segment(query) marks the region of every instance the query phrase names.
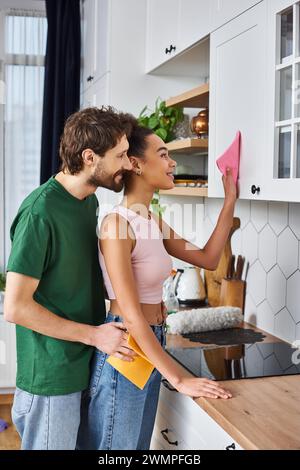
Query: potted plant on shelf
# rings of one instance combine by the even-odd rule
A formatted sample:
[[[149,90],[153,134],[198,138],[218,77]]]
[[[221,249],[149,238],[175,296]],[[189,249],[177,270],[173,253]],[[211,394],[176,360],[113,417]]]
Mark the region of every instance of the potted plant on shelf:
[[[164,140],[165,144],[175,139],[174,129],[176,125],[184,120],[184,114],[182,108],[176,107],[167,107],[165,101],[161,100],[161,98],[157,98],[155,104],[155,108],[153,112],[149,109],[147,105],[143,108],[138,118],[139,124],[149,128],[156,134]]]
[[[138,118],[139,124],[150,129],[166,143],[173,141],[175,137],[174,130],[177,124],[184,120],[184,114],[182,108],[176,107],[167,107],[165,101],[161,100],[161,98],[157,98],[154,111],[150,110],[147,105],[142,109]],[[165,207],[160,205],[160,199],[159,192],[157,189],[151,202],[152,207],[154,212],[160,215],[165,211]]]

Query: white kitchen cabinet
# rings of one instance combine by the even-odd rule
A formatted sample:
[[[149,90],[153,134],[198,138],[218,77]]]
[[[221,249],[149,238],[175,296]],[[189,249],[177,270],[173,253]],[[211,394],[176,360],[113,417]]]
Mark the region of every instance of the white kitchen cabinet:
[[[268,0],[269,31],[268,38],[268,56],[267,71],[269,108],[268,106],[267,131],[269,150],[267,157],[267,168],[266,175],[268,195],[268,199],[273,200],[300,202],[300,97],[299,91],[300,75],[300,8],[299,1],[285,0]]]
[[[110,0],[84,0],[82,10],[82,49],[83,53],[82,62],[82,91],[86,90],[106,73],[109,71],[109,43],[108,43],[110,23]]]
[[[211,34],[210,81],[210,114],[208,192],[208,197],[224,197],[224,192],[221,176],[216,164],[217,159],[231,143],[239,129],[242,134],[241,156],[240,167],[240,198],[251,199],[265,199],[266,192],[265,183],[266,154],[267,150],[266,144],[267,82],[266,66],[267,58],[267,2],[261,2]]]
[[[220,27],[229,21],[230,21],[250,8],[262,0],[209,0],[211,7],[211,11],[212,31]]]
[[[110,73],[108,72],[95,83],[90,86],[82,95],[82,99],[81,106],[84,108],[96,106],[100,107],[103,105],[109,104],[109,100],[110,78]]]
[[[204,38],[209,35],[212,29],[210,1],[204,0],[147,0],[147,25],[146,56],[146,71],[149,72],[153,70],[190,47]]]
[[[161,386],[158,409],[155,424],[151,445],[151,449],[160,450],[242,450],[238,443],[234,441],[228,433],[220,426],[198,405],[190,398],[166,387],[164,380]]]
[[[184,50],[191,46],[198,41],[211,33],[212,29],[212,25],[210,9],[210,1],[204,0],[181,0],[179,8],[179,47],[180,51]]]
[[[146,43],[147,50],[146,52],[147,70],[152,70],[178,53],[179,49],[178,38],[179,40],[179,22],[180,0],[147,0],[147,34]]]
[[[3,315],[0,314],[0,388],[11,388],[15,387],[16,371],[16,346],[15,329],[15,325],[8,323],[4,320]]]

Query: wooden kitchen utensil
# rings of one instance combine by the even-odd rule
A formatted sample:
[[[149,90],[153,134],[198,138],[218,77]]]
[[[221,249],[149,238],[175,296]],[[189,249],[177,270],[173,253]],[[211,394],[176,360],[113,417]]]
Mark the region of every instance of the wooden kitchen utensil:
[[[223,278],[222,280],[220,293],[219,306],[229,306],[238,307],[242,309],[242,313],[244,313],[245,288],[245,281],[238,279],[229,279]]]
[[[240,228],[240,219],[236,217],[233,220],[233,224],[224,249],[218,266],[215,271],[204,270],[204,275],[206,287],[208,304],[213,307],[219,306],[220,299],[221,283],[223,278],[227,275],[228,265],[232,255],[231,242],[231,238],[233,234],[236,230]]]

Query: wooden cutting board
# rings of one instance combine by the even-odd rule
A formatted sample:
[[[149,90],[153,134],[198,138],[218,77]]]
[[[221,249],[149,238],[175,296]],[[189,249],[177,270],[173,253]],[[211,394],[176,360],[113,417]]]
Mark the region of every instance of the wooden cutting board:
[[[207,299],[210,306],[214,307],[219,306],[220,297],[221,283],[222,279],[227,275],[228,264],[231,258],[232,253],[231,244],[231,239],[233,234],[236,230],[240,228],[240,219],[236,217],[233,220],[233,225],[230,232],[226,243],[218,266],[215,271],[204,270],[204,276],[206,288],[207,295]]]

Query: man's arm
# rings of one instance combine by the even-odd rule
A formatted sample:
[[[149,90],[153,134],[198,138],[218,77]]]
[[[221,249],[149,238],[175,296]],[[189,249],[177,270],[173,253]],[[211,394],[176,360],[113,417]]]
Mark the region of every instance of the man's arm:
[[[33,296],[39,284],[39,280],[28,276],[13,272],[8,272],[7,276],[4,306],[4,316],[5,320],[27,328],[49,337],[68,341],[77,342],[96,347],[100,350],[125,360],[132,360],[133,352],[127,347],[127,335],[124,330],[122,323],[111,323],[98,326],[93,326],[76,322],[62,318],[42,306],[34,300]]]

